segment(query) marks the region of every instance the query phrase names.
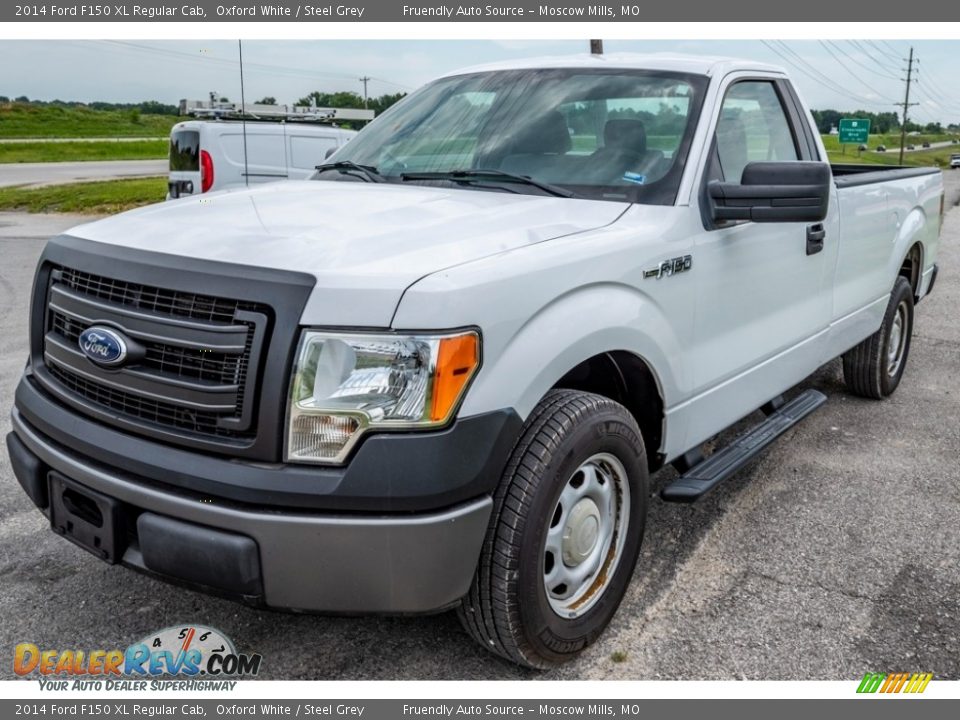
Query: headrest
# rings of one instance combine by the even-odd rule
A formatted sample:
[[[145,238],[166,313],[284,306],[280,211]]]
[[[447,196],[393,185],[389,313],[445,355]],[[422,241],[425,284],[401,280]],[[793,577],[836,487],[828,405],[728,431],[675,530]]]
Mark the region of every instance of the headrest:
[[[513,143],[513,152],[527,154],[562,154],[570,150],[572,143],[566,120],[562,114],[555,109],[545,114],[523,129],[515,137]]]
[[[608,148],[628,151],[641,154],[646,152],[647,144],[645,128],[641,120],[633,119],[611,119],[606,122],[604,128],[604,146]]]

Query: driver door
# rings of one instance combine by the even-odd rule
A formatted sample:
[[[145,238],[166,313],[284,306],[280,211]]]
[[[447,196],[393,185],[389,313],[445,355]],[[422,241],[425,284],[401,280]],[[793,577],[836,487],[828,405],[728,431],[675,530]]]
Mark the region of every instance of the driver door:
[[[693,265],[698,276],[693,371],[698,411],[692,412],[689,445],[703,441],[718,424],[718,415],[728,424],[734,422],[804,378],[819,365],[832,307],[830,284],[837,250],[836,203],[832,196],[830,213],[820,229],[809,223],[757,223],[746,221],[718,224],[705,217],[706,228],[695,244]],[[804,119],[785,81],[774,78],[739,78],[727,83],[715,120],[715,129],[702,189],[711,181],[738,182],[748,162],[818,160],[816,146],[801,125]],[[823,249],[808,254],[808,233],[824,232]]]

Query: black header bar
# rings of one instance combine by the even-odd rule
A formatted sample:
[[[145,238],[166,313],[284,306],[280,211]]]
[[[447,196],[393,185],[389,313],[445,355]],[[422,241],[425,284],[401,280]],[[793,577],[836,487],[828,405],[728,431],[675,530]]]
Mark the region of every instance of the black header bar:
[[[259,2],[248,0],[193,0],[188,2],[145,0],[134,2],[119,0],[83,2],[65,1],[4,4],[0,8],[0,21],[7,22],[325,22],[623,22],[778,22],[823,21],[865,22],[875,18],[914,20],[918,18],[935,18],[939,22],[960,21],[960,3],[937,0],[913,0],[907,4],[890,0],[838,4],[833,0],[805,0],[801,2],[777,2],[770,0],[685,0],[680,3],[643,0],[601,3],[578,0],[499,0],[493,3],[417,2],[406,3],[401,0],[352,0],[345,2],[275,0]]]

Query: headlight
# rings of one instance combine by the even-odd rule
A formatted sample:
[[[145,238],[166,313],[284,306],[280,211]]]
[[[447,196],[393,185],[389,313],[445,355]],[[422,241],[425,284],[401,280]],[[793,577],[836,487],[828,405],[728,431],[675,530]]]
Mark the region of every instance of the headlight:
[[[343,334],[305,330],[302,334],[291,389],[286,459],[292,462],[341,463],[361,435],[368,430],[429,428],[442,426],[449,421],[479,364],[479,336],[473,331],[447,335]]]

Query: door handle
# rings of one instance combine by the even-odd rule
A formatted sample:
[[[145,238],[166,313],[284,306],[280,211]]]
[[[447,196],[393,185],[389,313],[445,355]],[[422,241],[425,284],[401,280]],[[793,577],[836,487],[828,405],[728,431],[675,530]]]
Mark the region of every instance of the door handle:
[[[806,227],[806,254],[809,256],[821,252],[824,247],[824,241],[826,234],[825,228],[823,224],[820,223]]]

